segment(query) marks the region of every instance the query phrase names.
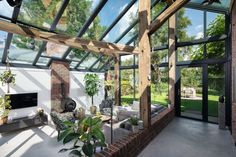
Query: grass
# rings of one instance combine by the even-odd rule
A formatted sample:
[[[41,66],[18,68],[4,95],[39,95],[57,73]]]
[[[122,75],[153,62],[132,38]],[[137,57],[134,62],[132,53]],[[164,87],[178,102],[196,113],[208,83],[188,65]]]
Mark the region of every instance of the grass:
[[[218,115],[218,98],[219,96],[215,93],[210,93],[209,91],[208,100],[208,112],[209,116],[212,116],[217,117]],[[202,110],[202,100],[183,100],[182,98],[181,103],[181,110],[184,111],[190,110],[194,111],[198,111],[201,112]],[[162,93],[162,95],[158,94],[152,97],[152,104],[160,104],[166,106],[167,106],[168,102],[168,98],[166,93]],[[122,96],[121,101],[124,104],[132,104],[133,100],[133,95],[125,95],[127,96]],[[198,96],[200,96],[199,94]],[[137,98],[136,100],[138,100]]]

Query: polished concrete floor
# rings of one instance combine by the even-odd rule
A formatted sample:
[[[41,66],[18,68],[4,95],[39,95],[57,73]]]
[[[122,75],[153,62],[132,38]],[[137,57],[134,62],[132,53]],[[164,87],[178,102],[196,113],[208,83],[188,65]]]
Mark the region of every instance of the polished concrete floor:
[[[63,148],[63,144],[57,142],[57,133],[54,128],[51,127],[47,125],[45,126],[36,127],[20,131],[0,135],[0,157],[67,157],[69,153],[58,153],[59,150]]]
[[[143,150],[138,157],[236,157],[236,147],[234,146],[232,138],[229,131],[225,130],[219,130],[218,125],[206,123],[201,122],[182,118],[176,118]]]
[[[219,130],[217,125],[204,123],[196,121],[181,118],[175,118],[141,153],[138,157],[236,157],[236,147],[234,147],[229,131]],[[67,157],[69,153],[57,153],[63,147],[71,147],[67,145],[65,146],[61,143],[58,143],[56,139],[57,133],[52,126],[45,126],[35,127],[21,131],[4,134],[0,135],[0,157]]]

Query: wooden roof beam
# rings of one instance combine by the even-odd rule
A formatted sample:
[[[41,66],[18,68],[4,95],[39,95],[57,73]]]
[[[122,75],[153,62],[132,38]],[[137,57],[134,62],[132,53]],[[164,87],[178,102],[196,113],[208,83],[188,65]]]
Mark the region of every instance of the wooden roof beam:
[[[175,13],[187,3],[191,0],[177,0],[173,3],[164,11],[150,24],[149,29],[149,33],[147,34],[151,35],[152,34],[164,24],[169,18],[170,17]]]
[[[1,30],[15,34],[17,34],[33,38],[40,40],[52,42],[59,44],[61,44],[72,47],[94,52],[97,53],[102,53],[107,55],[122,54],[138,54],[138,48],[131,46],[106,42],[91,40],[90,40],[68,36],[66,35],[58,34],[50,32],[42,31],[37,29],[16,24],[5,21],[0,21],[0,30]]]

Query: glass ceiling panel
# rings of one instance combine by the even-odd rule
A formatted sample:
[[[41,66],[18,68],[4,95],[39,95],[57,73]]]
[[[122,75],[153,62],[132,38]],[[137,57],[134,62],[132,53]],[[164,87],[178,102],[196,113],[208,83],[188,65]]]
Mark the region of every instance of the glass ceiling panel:
[[[75,68],[75,67],[78,63],[78,62],[72,61],[70,64],[70,68],[73,68],[71,69]]]
[[[2,31],[0,31],[0,60],[2,57],[5,46],[5,43],[7,38],[7,34],[9,33]]]
[[[71,52],[69,54],[66,59],[80,61],[86,53],[84,50],[72,48]]]
[[[42,54],[42,56],[49,56],[54,57],[61,58],[65,52],[69,47],[64,45],[58,44],[51,42],[47,42],[46,49]]]
[[[0,15],[2,15],[6,17],[11,18],[13,13],[13,9],[15,9],[9,5],[6,0],[2,0],[1,2],[0,0]]]
[[[85,35],[85,38],[90,39],[99,39],[99,38],[104,32],[111,24],[116,18],[125,8],[130,2],[131,1],[123,0],[118,0],[120,1],[114,0],[109,0],[102,9],[97,16],[89,28]]]
[[[158,4],[157,4],[152,8],[151,13],[151,19],[154,19],[157,15],[161,13],[166,6],[166,2],[158,2]]]
[[[126,13],[120,20],[113,28],[105,37],[104,40],[108,42],[114,42],[114,40],[116,40],[127,28],[132,22],[136,20],[138,16],[137,17],[138,6],[138,2],[136,2]]]
[[[61,7],[62,1],[58,0],[23,0],[22,4],[18,18],[19,21],[25,22],[35,26],[42,27],[48,29],[49,29],[60,7]]]
[[[98,59],[99,55],[94,53],[90,53],[89,56],[87,56],[85,60],[82,62],[78,68],[79,69],[87,69]]]
[[[92,69],[94,70],[98,70],[99,69],[108,61],[109,57],[107,56],[103,56],[100,61],[95,64]]]
[[[228,10],[230,6],[231,2],[231,0],[220,0],[221,3],[214,3],[210,5],[208,6],[210,6],[217,9],[221,9]],[[191,0],[190,2],[200,5],[201,5],[203,1],[206,1],[204,0]]]
[[[130,38],[132,38],[138,33],[137,28],[138,30],[137,26],[137,25],[129,31],[119,42],[121,44],[127,44],[128,41],[132,39]]]
[[[91,14],[93,9],[96,7],[99,1],[97,0],[70,0],[70,1],[63,14],[61,20],[60,18],[58,25],[57,23],[56,31],[61,33],[63,32],[67,34],[72,36],[76,36],[83,25]]]
[[[45,65],[45,67],[48,63],[50,59],[51,58],[40,57],[37,63],[37,65]]]
[[[42,44],[42,41],[37,40],[23,36],[14,34],[13,37],[9,51],[9,57],[10,61],[22,63],[28,63],[32,64],[32,63],[36,56]]]

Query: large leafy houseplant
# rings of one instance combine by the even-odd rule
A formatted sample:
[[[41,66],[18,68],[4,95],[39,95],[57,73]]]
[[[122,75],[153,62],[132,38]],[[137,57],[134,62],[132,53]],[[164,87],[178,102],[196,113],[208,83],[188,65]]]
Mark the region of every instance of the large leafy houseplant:
[[[11,107],[10,103],[11,103],[9,96],[0,96],[0,125],[5,124],[3,123],[7,123],[8,115],[10,111]]]
[[[99,78],[97,74],[87,74],[84,76],[85,88],[85,93],[89,96],[91,97],[92,104],[91,109],[91,111],[94,115],[96,112],[96,107],[94,105],[94,95],[98,93],[100,85]]]
[[[95,152],[97,147],[104,147],[106,146],[105,141],[105,137],[102,131],[102,126],[101,128],[102,120],[98,117],[87,117],[75,123],[74,123],[70,121],[67,121],[63,123],[67,126],[67,129],[60,133],[58,137],[58,141],[62,141],[64,145],[65,144],[71,142],[73,142],[73,146],[70,148],[64,148],[59,151],[60,153],[63,152],[70,151],[69,155],[81,156],[85,156],[92,157]]]

